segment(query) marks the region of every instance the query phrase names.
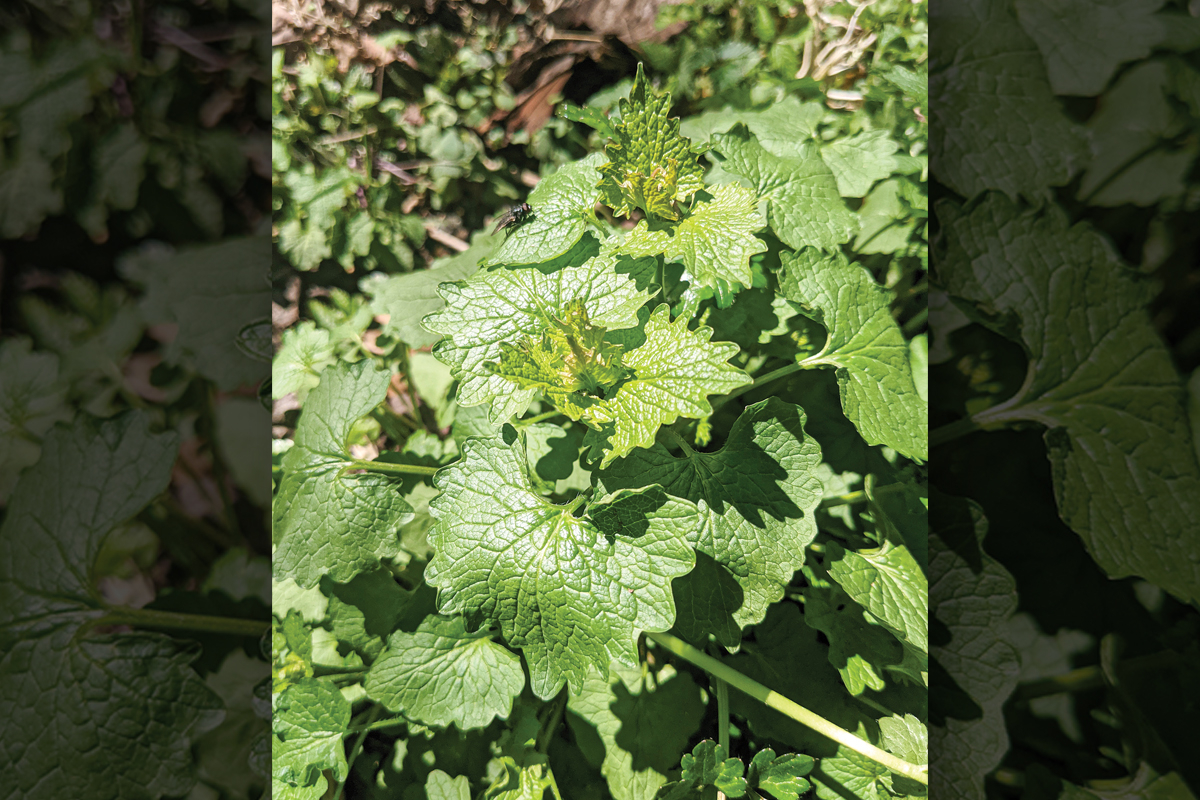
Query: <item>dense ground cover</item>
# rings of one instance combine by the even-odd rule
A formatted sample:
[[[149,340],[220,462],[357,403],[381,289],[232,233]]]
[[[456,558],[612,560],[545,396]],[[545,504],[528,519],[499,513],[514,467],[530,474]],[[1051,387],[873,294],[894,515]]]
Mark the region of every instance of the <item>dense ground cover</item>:
[[[383,65],[340,63],[329,29],[302,28],[275,53],[277,302],[274,632],[275,790],[285,796],[420,797],[651,797],[924,795],[928,632],[925,528],[925,141],[922,6],[823,7],[819,16],[764,2],[663,9],[663,23],[689,22],[675,37],[645,44],[610,83],[579,95],[569,79],[542,97],[556,114],[530,134],[535,111],[505,77],[518,61],[503,50],[538,34],[536,14],[459,28],[410,10],[362,29],[384,48]],[[510,130],[502,113],[511,100],[526,126]]]

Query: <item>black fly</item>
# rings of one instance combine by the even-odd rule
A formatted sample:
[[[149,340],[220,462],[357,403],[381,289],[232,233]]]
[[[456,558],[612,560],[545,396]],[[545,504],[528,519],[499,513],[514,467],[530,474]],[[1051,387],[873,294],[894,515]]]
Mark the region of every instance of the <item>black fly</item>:
[[[528,217],[532,215],[533,210],[529,204],[524,202],[513,206],[498,218],[494,228],[493,233],[497,232],[501,229],[506,229],[523,223]]]

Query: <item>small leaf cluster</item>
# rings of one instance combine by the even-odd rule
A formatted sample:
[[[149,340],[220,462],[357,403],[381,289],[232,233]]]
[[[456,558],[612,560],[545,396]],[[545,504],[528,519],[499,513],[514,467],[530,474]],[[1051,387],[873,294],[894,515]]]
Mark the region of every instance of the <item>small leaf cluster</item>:
[[[683,121],[640,68],[611,118],[593,107],[564,113],[596,128],[597,150],[544,177],[526,199],[532,211],[516,225],[473,237],[469,249],[424,271],[363,278],[361,296],[330,294],[317,320],[291,328],[275,365],[275,392],[300,406],[275,446],[275,791],[314,798],[334,783],[353,791],[484,797],[599,796],[626,800],[695,795],[715,785],[729,796],[920,796],[924,787],[733,690],[722,700],[708,675],[654,638],[665,632],[801,704],[836,726],[922,770],[928,665],[923,337],[908,337],[897,317],[915,313],[872,273],[853,239],[864,224],[862,196],[880,181],[920,173],[920,164],[884,157],[852,176],[820,123],[834,113],[793,101]],[[749,763],[716,752],[712,733],[731,734]],[[919,257],[895,268],[909,287],[923,281]],[[923,243],[924,227],[904,228],[904,246]]]

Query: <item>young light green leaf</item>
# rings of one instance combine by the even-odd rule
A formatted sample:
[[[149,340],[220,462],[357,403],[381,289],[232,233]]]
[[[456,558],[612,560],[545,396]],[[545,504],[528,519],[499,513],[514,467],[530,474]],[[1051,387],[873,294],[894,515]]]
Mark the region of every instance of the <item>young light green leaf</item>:
[[[501,770],[483,795],[484,800],[542,800],[547,790],[554,786],[554,780],[548,764],[542,763],[521,766],[511,757],[505,756],[498,759]]]
[[[888,788],[890,770],[876,762],[840,744],[835,754],[821,758],[811,774],[811,779],[815,787],[816,796],[822,800],[843,800],[848,797],[881,800],[895,796]]]
[[[434,350],[434,355],[451,367],[460,383],[456,399],[460,407],[489,404],[492,420],[496,425],[524,412],[538,389],[521,387],[487,366],[500,362],[505,346],[516,347],[523,341],[535,341],[559,319],[565,317],[568,307],[580,301],[591,324],[611,330],[637,326],[637,312],[649,296],[646,290],[652,279],[654,263],[651,259],[632,260],[616,256],[595,256],[595,242],[589,238],[571,253],[566,266],[548,274],[537,268],[508,269],[498,268],[478,273],[469,280],[443,284],[438,288],[448,303],[446,308],[425,318],[425,327],[446,337]]]
[[[748,180],[758,196],[769,199],[768,222],[780,239],[795,249],[810,246],[830,250],[849,240],[857,226],[857,219],[843,201],[834,176],[815,148],[809,148],[800,157],[781,157],[768,152],[743,125],[737,125],[728,133],[714,136],[717,151],[724,157],[720,164],[725,170]]]
[[[447,773],[438,769],[430,772],[426,780],[425,791],[427,800],[471,800],[470,783],[468,778],[462,775],[451,778]]]
[[[767,250],[767,245],[752,234],[764,226],[757,209],[757,197],[754,191],[735,185],[713,186],[713,201],[698,204],[689,216],[678,225],[664,251],[666,259],[682,261],[687,270],[688,280],[698,286],[715,289],[729,294],[751,286],[753,279],[749,264],[750,256]]]
[[[600,473],[600,482],[607,491],[653,484],[661,485],[667,493],[698,505],[702,524],[689,534],[689,542],[735,581],[741,597],[727,596],[720,604],[735,623],[719,641],[731,648],[740,642],[740,627],[761,622],[769,605],[781,599],[796,570],[803,566],[805,551],[817,534],[813,513],[821,499],[822,485],[815,472],[821,460],[820,446],[803,431],[804,414],[800,407],[772,398],[747,407],[733,425],[723,448],[712,453],[690,451],[675,459],[660,443],[634,452]],[[679,607],[712,607],[716,600],[690,596],[710,593],[722,583],[709,580],[695,582],[688,577],[673,584]]]
[[[1081,129],[1066,116],[1053,96],[1041,55],[1032,39],[1022,30],[1009,3],[1001,0],[970,0],[952,7],[932,8],[932,25],[940,26],[950,46],[932,51],[928,93],[940,100],[930,108],[930,151],[940,154],[941,181],[964,197],[972,197],[988,189],[1000,189],[1012,198],[1041,196],[1047,187],[1065,184],[1089,157],[1087,140]]]
[[[508,644],[524,649],[535,695],[548,700],[567,682],[578,692],[591,666],[605,674],[611,660],[636,665],[635,639],[642,630],[668,630],[676,615],[669,582],[693,568],[694,555],[685,538],[698,521],[695,506],[667,496],[660,488],[616,492],[590,504],[582,516],[574,516],[575,507],[552,505],[531,489],[526,456],[519,439],[511,446],[498,439],[470,439],[463,446],[463,459],[438,473],[434,483],[443,493],[429,504],[436,523],[428,538],[438,552],[425,571],[426,582],[439,589],[438,604],[443,614],[465,613],[473,619],[497,621]]]
[[[383,332],[396,336],[414,348],[428,347],[441,339],[440,334],[432,333],[421,325],[421,319],[445,306],[444,300],[437,290],[440,283],[465,279],[475,274],[482,259],[491,253],[499,240],[500,236],[484,232],[473,235],[469,249],[453,256],[433,262],[429,269],[406,274],[385,276],[380,273],[370,273],[359,282],[363,293],[371,298],[371,309],[374,314],[388,316]]]
[[[896,152],[899,146],[885,130],[863,131],[852,136],[837,139],[821,148],[821,156],[834,175],[842,197],[864,197],[875,182],[887,177],[897,168]]]
[[[599,109],[589,106],[582,107],[569,103],[563,102],[557,107],[556,114],[561,117],[570,120],[584,123],[596,130],[607,139],[615,138],[616,132],[610,120]]]
[[[283,331],[280,349],[272,361],[272,396],[277,399],[296,391],[299,401],[303,402],[309,391],[319,383],[321,371],[335,360],[335,348],[327,331],[318,329],[313,321],[306,320]]]
[[[1051,0],[1047,2],[1016,1],[1013,5],[1022,27],[1036,43],[1045,60],[1050,82],[1055,94],[1093,96],[1102,92],[1120,64],[1144,58],[1167,35],[1167,25],[1155,13],[1163,6],[1163,0]]]
[[[390,379],[388,372],[376,370],[370,360],[353,364],[342,363],[324,370],[320,384],[310,393],[295,434],[294,445],[283,458],[283,475],[273,504],[273,536],[277,547],[273,565],[276,576],[290,576],[303,587],[313,587],[324,574],[341,583],[399,553],[398,527],[411,518],[412,508],[400,494],[400,481],[377,473],[346,475],[354,462],[346,442],[355,423],[384,400]]]
[[[688,317],[682,316],[671,322],[668,308],[664,303],[654,310],[644,326],[645,343],[625,353],[622,364],[632,374],[612,396],[588,407],[583,414],[583,419],[601,432],[594,440],[602,452],[601,468],[639,447],[651,447],[660,426],[670,424],[680,417],[705,418],[713,412],[707,398],[708,394],[722,394],[753,381],[744,372],[727,361],[739,351],[735,344],[709,342],[713,330],[704,326],[688,331]]]
[[[569,696],[567,721],[579,741],[594,740],[598,736],[603,746],[603,759],[599,767],[615,800],[651,800],[679,765],[679,755],[698,728],[705,712],[699,688],[688,673],[678,673],[668,665],[653,679],[640,669],[626,669],[615,663],[607,680],[592,674],[584,681],[580,694]]]
[[[1005,336],[1019,339],[1029,358],[1025,382],[1014,397],[973,417],[979,426],[1035,422],[1050,429],[1045,433],[1060,516],[1082,538],[1091,556],[1113,579],[1136,574],[1189,601],[1200,599],[1200,559],[1195,522],[1200,516],[1200,469],[1191,440],[1183,386],[1171,356],[1144,310],[1155,290],[1122,264],[1105,239],[1082,224],[1070,227],[1061,211],[1021,211],[1007,199],[993,195],[948,226],[944,279],[950,294],[977,303],[989,325]],[[1089,300],[1089,314],[1081,319],[1076,311],[1081,295]]]
[[[810,787],[809,782],[802,776],[809,775],[816,761],[808,755],[792,753],[777,757],[773,749],[765,749],[755,754],[747,770],[747,782],[750,787],[769,794],[777,800],[798,800],[799,795],[807,792]]]
[[[679,121],[668,117],[670,94],[658,94],[652,90],[639,63],[634,84],[628,99],[619,100],[621,119],[614,124],[615,134],[605,149],[609,161],[598,169],[603,177],[599,186],[603,201],[619,215],[628,216],[636,207],[663,219],[678,219],[674,204],[685,201],[703,187],[703,170],[687,139],[679,135]]]
[[[827,564],[830,577],[839,583],[851,597],[898,637],[925,653],[928,649],[928,585],[924,574],[905,546],[886,542],[876,551],[846,551],[839,543],[831,542],[827,547]]]
[[[494,718],[508,718],[514,698],[523,690],[525,680],[519,657],[491,639],[487,630],[468,634],[462,617],[449,618],[434,615],[429,617],[412,633],[397,630],[389,638],[387,648],[368,673],[365,684],[368,697],[423,724],[443,727],[453,723],[461,730],[486,727]]]
[[[319,781],[322,771],[330,770],[335,781],[343,782],[349,773],[343,741],[351,719],[351,707],[340,691],[331,681],[309,678],[290,686],[279,694],[275,702],[272,723],[275,740],[273,744],[272,773],[274,779],[300,787],[311,786]]]
[[[796,255],[783,254],[784,271],[780,286],[788,299],[810,309],[814,318],[826,327],[829,336],[821,352],[799,362],[808,365],[828,364],[835,366],[843,410],[869,444],[884,444],[917,461],[927,460],[927,406],[918,393],[913,378],[907,344],[889,309],[890,294],[880,287],[863,267],[847,262],[843,255],[826,256],[809,247]]]
[[[576,245],[590,226],[596,223],[594,207],[601,194],[597,186],[601,177],[597,170],[606,160],[601,153],[592,153],[581,160],[565,165],[553,174],[541,180],[525,200],[533,210],[530,218],[509,230],[505,239],[486,261],[485,266],[502,265],[513,266],[544,263],[564,254]]]
[[[927,728],[918,718],[911,714],[880,718],[879,722],[882,745],[889,751],[910,763],[922,765],[929,763]]]

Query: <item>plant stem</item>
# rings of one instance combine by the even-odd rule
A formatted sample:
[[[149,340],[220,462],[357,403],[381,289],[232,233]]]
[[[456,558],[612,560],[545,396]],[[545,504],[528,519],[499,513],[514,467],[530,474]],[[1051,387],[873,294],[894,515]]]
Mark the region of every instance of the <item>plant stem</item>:
[[[675,431],[669,427],[662,427],[660,429],[666,439],[680,448],[687,457],[695,456],[695,451],[686,441],[686,440]]]
[[[347,760],[347,781],[349,777],[350,770],[361,751],[365,739],[380,711],[380,707],[376,706],[372,708],[366,724],[360,728],[356,741]],[[335,800],[342,800],[345,789],[345,781],[341,782],[335,795]]]
[[[262,636],[270,627],[270,622],[240,618],[211,616],[147,609],[121,608],[112,608],[94,624],[109,625],[129,625],[137,627],[165,628],[169,629],[199,631],[240,636]]]
[[[410,474],[426,476],[433,476],[441,468],[416,465],[404,464],[376,461],[355,460],[350,463],[350,468],[377,472],[399,474]]]
[[[1027,700],[1064,693],[1085,691],[1103,687],[1107,683],[1100,666],[1093,665],[1072,670],[1068,672],[1019,685],[1014,693],[1014,697]],[[1173,669],[1179,667],[1179,657],[1174,651],[1165,651],[1158,653],[1134,658],[1121,662],[1118,667],[1120,671],[1138,672]]]
[[[938,427],[929,433],[929,446],[933,447],[951,441],[960,437],[981,429],[979,425],[974,422],[973,418],[969,417]]]
[[[780,694],[753,680],[668,633],[647,632],[647,636],[680,657],[692,663],[773,709],[895,772],[927,786],[928,782],[927,768],[911,764],[859,738]]]
[[[368,724],[347,729],[346,733],[355,733],[364,734],[371,731],[397,726],[403,724],[407,724],[408,720],[402,717],[398,717],[372,722]]]
[[[538,734],[535,745],[536,750],[543,754],[547,754],[550,743],[561,723],[567,700],[567,690],[565,686],[555,698],[544,723]]]
[[[728,684],[720,678],[714,676],[713,681],[716,691],[718,706],[718,743],[725,751],[728,757],[730,753],[729,730],[729,713]]]
[[[513,426],[520,427],[526,427],[562,414],[557,410],[551,410],[534,416],[530,418],[516,421]]]
[[[858,490],[846,494],[824,500],[823,499],[820,505],[823,509],[837,506],[854,504],[867,501],[869,498],[866,490]],[[878,495],[901,490],[905,488],[904,484],[888,484],[888,485],[874,489],[874,494]]]

